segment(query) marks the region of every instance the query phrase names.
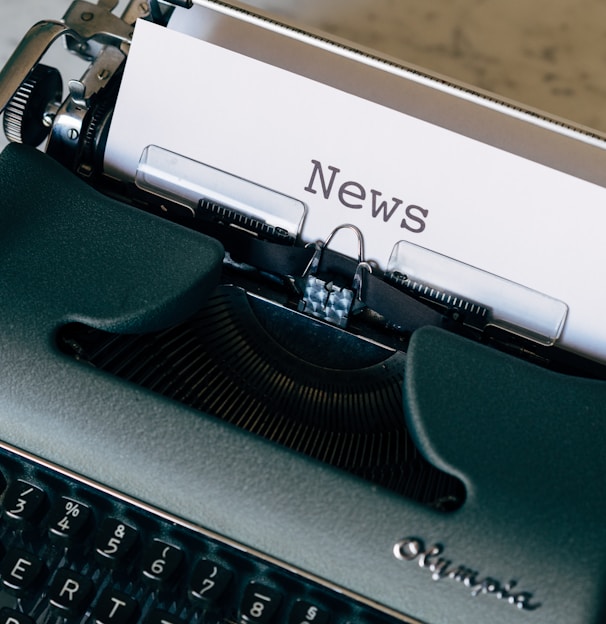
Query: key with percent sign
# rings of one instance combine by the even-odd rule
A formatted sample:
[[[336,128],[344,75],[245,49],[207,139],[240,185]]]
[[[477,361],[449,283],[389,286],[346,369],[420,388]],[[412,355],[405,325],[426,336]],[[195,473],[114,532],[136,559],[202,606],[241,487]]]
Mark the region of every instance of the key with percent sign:
[[[62,496],[53,506],[49,515],[49,529],[51,536],[58,537],[69,541],[77,539],[82,533],[90,518],[90,508],[80,502]]]

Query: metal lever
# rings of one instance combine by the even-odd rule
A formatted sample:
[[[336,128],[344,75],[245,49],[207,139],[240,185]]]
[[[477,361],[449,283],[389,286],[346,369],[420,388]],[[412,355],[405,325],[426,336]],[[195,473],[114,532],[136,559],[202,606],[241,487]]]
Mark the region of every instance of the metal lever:
[[[0,72],[0,112],[4,110],[25,79],[47,50],[56,40],[71,30],[63,23],[46,21],[35,24],[27,33]]]
[[[0,73],[0,112],[2,112],[28,75],[32,68],[37,64],[48,49],[56,40],[65,35],[72,38],[83,47],[91,40],[101,43],[119,46],[130,43],[133,32],[133,25],[122,20],[111,12],[118,4],[117,0],[101,0],[96,4],[82,0],[76,0],[69,8],[61,21],[43,21],[36,24],[28,31]],[[139,16],[130,11],[135,19]]]

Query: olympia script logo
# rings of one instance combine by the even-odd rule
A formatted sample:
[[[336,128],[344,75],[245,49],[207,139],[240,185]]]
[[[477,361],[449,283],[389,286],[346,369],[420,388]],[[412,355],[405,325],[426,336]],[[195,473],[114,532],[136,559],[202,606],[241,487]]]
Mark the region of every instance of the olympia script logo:
[[[479,573],[463,565],[455,565],[449,560],[440,556],[444,551],[444,547],[438,543],[427,548],[421,539],[410,537],[397,541],[393,548],[393,554],[397,559],[410,562],[416,561],[420,567],[428,569],[433,580],[450,579],[460,583],[471,591],[471,595],[475,597],[482,594],[490,595],[522,610],[534,610],[541,606],[541,603],[532,602],[533,594],[526,591],[519,591],[514,589],[518,583],[514,580],[504,583],[489,577],[479,578]]]

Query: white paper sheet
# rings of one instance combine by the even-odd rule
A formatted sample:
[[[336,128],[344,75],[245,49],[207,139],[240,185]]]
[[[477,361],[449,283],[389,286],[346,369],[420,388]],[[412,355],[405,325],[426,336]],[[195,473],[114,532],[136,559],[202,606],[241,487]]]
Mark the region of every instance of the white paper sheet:
[[[137,26],[111,128],[106,153],[106,171],[113,176],[133,179],[142,153],[147,145],[156,145],[301,200],[309,207],[302,232],[305,240],[325,239],[335,227],[345,223],[355,223],[364,233],[366,256],[385,268],[395,243],[405,239],[566,302],[570,310],[562,337],[563,346],[606,362],[606,327],[601,317],[606,299],[601,283],[606,260],[603,232],[606,228],[606,192],[604,188],[301,76],[201,40],[140,21]],[[335,247],[356,256],[358,246],[344,234],[336,236]]]

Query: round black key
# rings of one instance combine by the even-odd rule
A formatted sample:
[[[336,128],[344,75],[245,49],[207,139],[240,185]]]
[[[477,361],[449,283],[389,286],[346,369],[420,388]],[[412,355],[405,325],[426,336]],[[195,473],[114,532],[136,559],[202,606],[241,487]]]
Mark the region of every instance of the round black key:
[[[35,587],[45,568],[43,562],[31,553],[21,549],[13,549],[8,552],[0,567],[0,575],[2,578],[2,585],[7,589],[18,594],[29,590]]]
[[[93,609],[93,618],[97,624],[130,624],[137,616],[139,612],[139,606],[136,600],[132,597],[110,587],[107,587],[102,593]]]
[[[33,523],[37,521],[43,512],[46,500],[46,496],[43,490],[36,486],[21,480],[13,482],[8,488],[3,503],[3,510],[7,517],[22,523]]]
[[[189,595],[194,602],[198,602],[207,603],[216,601],[222,595],[228,584],[232,576],[231,571],[222,565],[207,559],[200,559],[194,568],[190,581]]]
[[[48,595],[51,605],[57,609],[65,616],[75,616],[83,613],[90,603],[93,594],[94,588],[93,582],[87,577],[72,570],[65,568],[61,568],[56,573],[51,583],[48,591]]]
[[[181,549],[173,545],[164,542],[160,540],[154,540],[147,549],[144,556],[143,573],[147,579],[159,584],[165,584],[172,581],[183,560],[184,555]]]
[[[17,610],[6,607],[0,609],[0,624],[35,624],[35,620],[22,612]]]
[[[329,616],[328,612],[316,604],[305,600],[297,600],[291,610],[288,620],[288,624],[327,624]]]
[[[267,624],[272,621],[279,607],[282,597],[279,591],[273,588],[253,581],[248,584],[245,590],[240,609],[240,619],[248,624]]]
[[[106,518],[103,522],[99,530],[95,543],[95,550],[98,559],[113,568],[117,567],[121,563],[130,555],[138,540],[139,533],[137,529],[116,518]]]
[[[73,540],[80,537],[90,518],[91,514],[89,507],[79,502],[66,497],[61,497],[52,507],[49,516],[48,524],[51,535],[69,540]]]

